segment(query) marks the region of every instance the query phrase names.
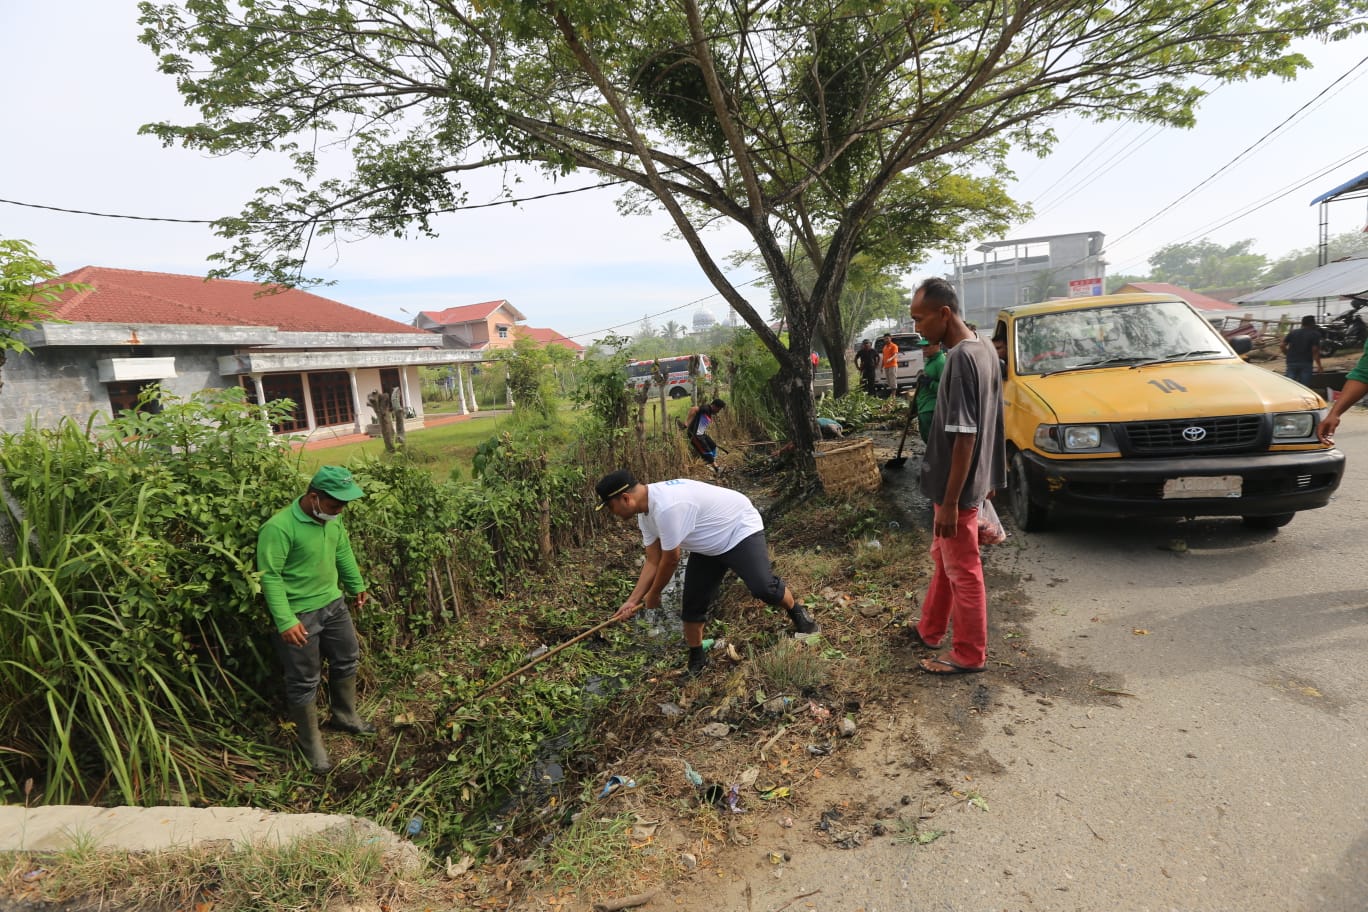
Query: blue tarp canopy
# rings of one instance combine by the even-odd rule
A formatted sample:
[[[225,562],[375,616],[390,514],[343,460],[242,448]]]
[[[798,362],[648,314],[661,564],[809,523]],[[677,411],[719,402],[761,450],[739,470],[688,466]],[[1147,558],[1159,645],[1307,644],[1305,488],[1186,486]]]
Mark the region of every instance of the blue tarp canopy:
[[[1362,174],[1316,198],[1312,201],[1311,205],[1327,202],[1341,196],[1361,190],[1368,190],[1368,171]]]

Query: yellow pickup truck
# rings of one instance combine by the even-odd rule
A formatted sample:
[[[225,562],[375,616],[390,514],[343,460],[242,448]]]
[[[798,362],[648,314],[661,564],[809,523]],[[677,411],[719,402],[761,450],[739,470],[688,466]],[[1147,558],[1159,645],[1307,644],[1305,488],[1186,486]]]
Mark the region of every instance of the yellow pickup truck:
[[[1168,295],[1128,294],[1052,301],[1007,308],[1000,313],[992,336],[1004,361],[1003,405],[1009,473],[1009,506],[1018,527],[1027,532],[1045,527],[1053,513],[1073,512],[1112,516],[1240,516],[1249,527],[1272,530],[1288,523],[1296,512],[1326,505],[1345,470],[1343,453],[1318,441],[1315,430],[1328,409],[1319,394],[1286,378],[1241,360],[1219,333],[1185,301]]]

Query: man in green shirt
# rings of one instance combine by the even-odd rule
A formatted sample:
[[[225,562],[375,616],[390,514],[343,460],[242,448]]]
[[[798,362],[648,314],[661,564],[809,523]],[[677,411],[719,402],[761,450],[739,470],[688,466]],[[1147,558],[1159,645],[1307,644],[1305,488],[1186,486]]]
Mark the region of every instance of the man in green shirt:
[[[284,669],[287,708],[301,746],[315,773],[326,773],[333,767],[320,734],[316,699],[324,658],[328,659],[332,727],[355,734],[370,734],[376,730],[356,712],[356,675],[361,652],[344,593],[353,598],[358,609],[364,606],[368,597],[341,516],[348,503],[365,495],[346,467],[324,466],[314,475],[305,494],[267,520],[258,534],[257,561],[264,597],[280,636],[278,647]]]
[[[927,341],[924,346],[924,365],[916,386],[914,405],[917,411],[920,436],[925,442],[932,423],[940,380],[943,373],[946,359],[944,352],[938,343]]]
[[[1336,397],[1326,417],[1320,424],[1317,430],[1318,437],[1326,445],[1333,444],[1334,432],[1338,427],[1344,413],[1368,393],[1368,350],[1348,373],[1343,388]]]

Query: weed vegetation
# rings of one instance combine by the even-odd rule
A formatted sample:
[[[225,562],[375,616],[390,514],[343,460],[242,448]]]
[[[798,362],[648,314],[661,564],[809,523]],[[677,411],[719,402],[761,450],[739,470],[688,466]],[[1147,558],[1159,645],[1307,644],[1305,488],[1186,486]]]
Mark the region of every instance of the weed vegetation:
[[[769,522],[780,570],[823,622],[823,635],[801,644],[784,638],[786,619],[729,585],[709,634],[732,638],[740,661],[718,656],[715,673],[681,691],[677,632],[670,618],[615,625],[496,689],[489,686],[524,664],[539,647],[560,644],[610,616],[636,581],[641,541],[633,528],[595,513],[591,484],[599,472],[625,465],[649,481],[696,471],[670,412],[642,421],[649,410],[625,389],[620,355],[578,365],[577,419],[566,423],[531,390],[503,430],[476,446],[468,475],[442,478],[404,453],[350,464],[368,494],[345,518],[374,601],[355,617],[363,640],[362,707],[381,728],[373,740],[327,735],[336,769],[323,780],[310,775],[284,725],[273,637],[254,569],[255,533],[264,520],[301,493],[313,467],[269,431],[273,415],[230,391],[212,391],[96,426],[33,430],[0,440],[0,462],[13,535],[0,567],[0,793],[10,803],[250,805],[276,810],[357,814],[404,833],[436,859],[475,857],[485,864],[443,886],[467,904],[505,903],[514,865],[551,889],[590,894],[674,875],[646,825],[666,807],[707,846],[726,834],[716,809],[681,774],[692,748],[660,728],[661,706],[677,703],[691,720],[724,720],[738,732],[774,730],[765,700],[782,693],[797,698],[786,714],[820,703],[839,708],[865,698],[857,658],[886,663],[872,637],[895,619],[887,610],[857,615],[852,606],[904,604],[914,561],[878,505],[809,498]],[[179,860],[113,859],[93,853],[15,862],[47,866],[43,898],[90,894],[137,907],[188,908],[194,887],[218,909],[315,908],[360,896],[351,885],[371,882],[369,897],[397,909],[430,906],[423,894],[404,900],[384,863],[345,845],[301,859],[286,855],[253,869],[239,853],[190,853]],[[717,362],[755,394],[731,393],[718,437],[733,441],[765,425],[763,365],[750,364],[743,342]],[[785,477],[781,459],[727,455],[739,484],[755,491]],[[596,790],[623,757],[637,786],[603,798]],[[135,879],[156,895],[110,892]],[[882,535],[883,551],[844,545]],[[801,738],[829,738],[829,718]]]

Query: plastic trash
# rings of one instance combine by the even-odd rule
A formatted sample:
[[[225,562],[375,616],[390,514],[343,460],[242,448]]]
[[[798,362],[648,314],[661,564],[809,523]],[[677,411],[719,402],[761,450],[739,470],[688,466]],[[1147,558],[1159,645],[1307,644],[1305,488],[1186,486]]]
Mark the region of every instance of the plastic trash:
[[[734,814],[742,814],[747,812],[739,806],[741,788],[739,784],[734,784],[729,787],[726,799],[727,809]]]
[[[423,826],[423,818],[420,816],[414,816],[408,823],[405,829],[405,834],[410,838],[416,837],[422,832]]]
[[[545,643],[537,647],[525,655],[524,660],[525,662],[534,660],[544,655],[549,652],[549,648]]]
[[[780,786],[761,793],[759,797],[761,800],[768,801],[790,797],[791,791],[789,787],[785,786]]]
[[[995,545],[1004,542],[1008,536],[1001,522],[998,514],[991,500],[985,500],[980,507],[977,519],[979,544],[984,545]]]
[[[702,788],[704,781],[702,776],[695,771],[687,761],[684,761],[684,772],[686,777],[690,784],[696,788]]]
[[[607,797],[614,792],[620,789],[629,789],[637,787],[635,781],[631,778],[618,775],[613,775],[608,779],[600,793],[598,798],[603,798]]]

